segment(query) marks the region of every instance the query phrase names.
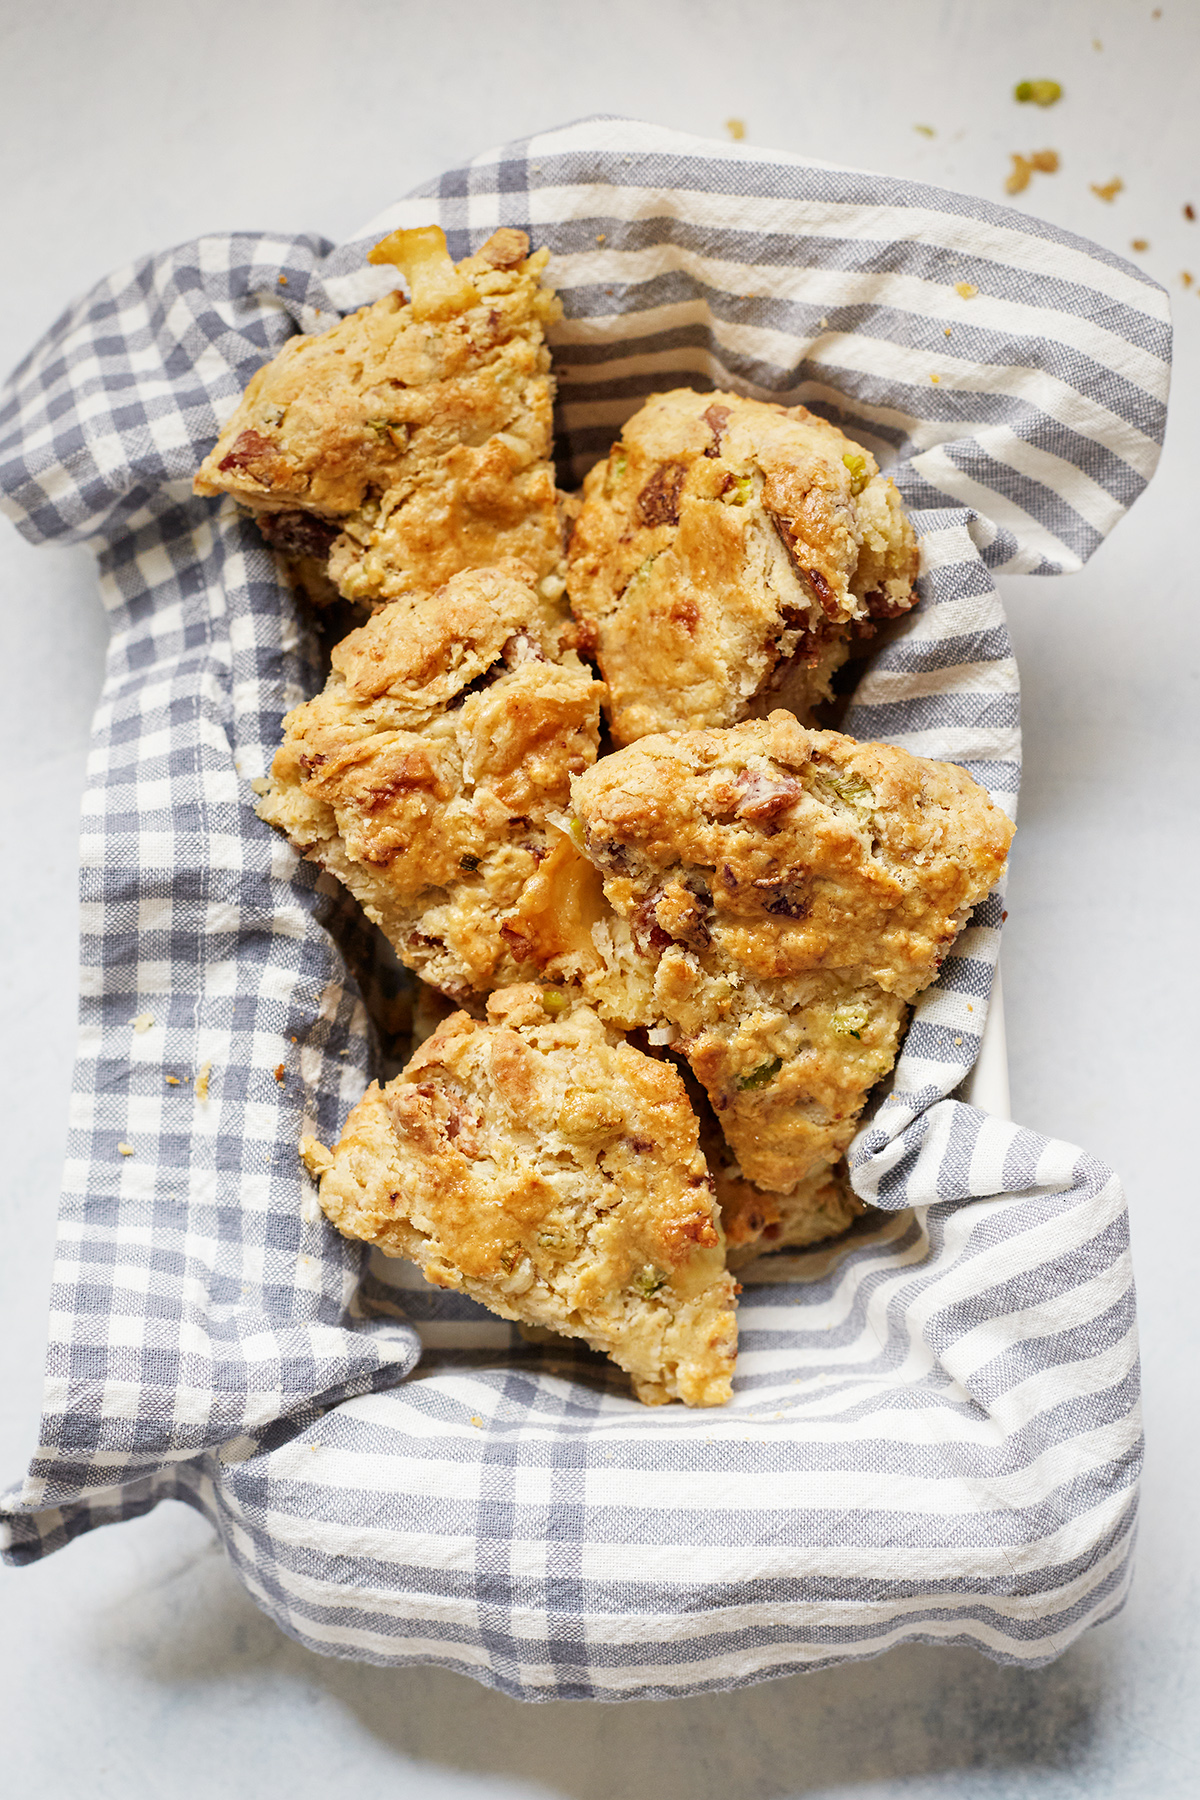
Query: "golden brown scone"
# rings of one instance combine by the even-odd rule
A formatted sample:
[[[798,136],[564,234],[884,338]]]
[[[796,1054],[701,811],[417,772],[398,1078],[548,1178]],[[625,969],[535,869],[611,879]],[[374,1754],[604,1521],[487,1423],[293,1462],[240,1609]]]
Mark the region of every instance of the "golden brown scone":
[[[842,1235],[867,1209],[850,1188],[848,1168],[843,1160],[833,1167],[823,1161],[788,1193],[767,1192],[745,1179],[726,1140],[709,1099],[685,1062],[679,1066],[700,1125],[700,1145],[714,1182],[727,1249],[727,1265],[736,1271],[763,1254],[790,1247],[803,1248]]]
[[[990,892],[1002,869],[1014,827],[961,768],[915,757],[897,748],[803,728],[786,712],[722,730],[651,736],[604,759],[571,784],[578,842],[599,871],[618,921],[593,927],[606,969],[585,976],[584,989],[617,1024],[650,1026],[684,1056],[707,1091],[744,1178],[771,1192],[788,1193],[814,1170],[844,1154],[870,1088],[892,1068],[909,1001],[929,984],[971,909]]]
[[[444,1022],[386,1089],[373,1085],[352,1112],[333,1154],[306,1139],[301,1152],[320,1184],[320,1204],[340,1231],[416,1262],[432,1284],[464,1292],[504,1317],[583,1339],[631,1374],[638,1399],[653,1404],[677,1398],[692,1406],[720,1405],[729,1398],[736,1350],[736,1287],[727,1271],[711,1183],[698,1142],[698,1125],[677,1071],[627,1045],[586,1006],[523,983],[491,996],[486,1024],[459,1013]]]
[[[620,440],[585,480],[583,509],[569,540],[568,585],[572,609],[594,640],[599,666],[609,688],[613,739],[620,745],[664,729],[726,726],[784,704],[802,717],[830,692],[829,680],[848,652],[850,632],[907,610],[913,603],[918,549],[893,482],[880,475],[871,453],[801,406],[790,408],[728,394],[678,390],[654,397],[626,424]]]
[[[557,298],[540,280],[549,253],[530,253],[526,234],[504,227],[455,268],[439,227],[393,234],[371,253],[371,261],[394,261],[409,279],[411,301],[394,291],[318,336],[295,337],[254,378],[194,482],[198,494],[230,494],[254,512],[266,538],[292,562],[306,565],[306,590],[320,596],[314,572],[323,566],[341,595],[373,606],[414,591],[435,589],[461,569],[520,559],[546,587],[542,598],[558,604],[563,592],[562,544],[552,465],[552,378],[543,327],[562,311]]]
[[[545,659],[539,639],[539,602],[527,583],[500,569],[461,572],[433,594],[396,601],[336,645],[325,691],[289,714],[259,815],[344,883],[408,965],[432,985],[461,998],[542,970],[563,981],[577,972],[579,951],[595,961],[590,930],[605,908],[598,876],[548,820],[568,807],[570,778],[596,758],[602,686],[572,654],[560,664]]]

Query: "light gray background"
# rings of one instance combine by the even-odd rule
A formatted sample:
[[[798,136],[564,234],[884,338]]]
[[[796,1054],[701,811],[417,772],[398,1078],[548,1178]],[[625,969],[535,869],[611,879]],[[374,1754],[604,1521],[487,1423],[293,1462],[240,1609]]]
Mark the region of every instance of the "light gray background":
[[[439,1670],[383,1671],[316,1658],[280,1635],[236,1585],[204,1523],[180,1506],[95,1534],[33,1569],[0,1574],[0,1686],[7,1790],[53,1800],[325,1795],[334,1785],[435,1800],[789,1800],[794,1797],[1184,1797],[1200,1793],[1196,1225],[1195,957],[1197,636],[1194,611],[1200,295],[1179,273],[1200,270],[1200,226],[1183,220],[1183,202],[1200,203],[1196,102],[1200,3],[1060,0],[511,0],[250,0],[0,3],[0,195],[6,278],[0,286],[0,365],[12,365],[71,297],[119,262],[211,228],[313,229],[338,238],[411,186],[496,141],[603,110],[719,137],[736,114],[753,141],[1001,198],[1010,151],[1056,147],[1062,172],[1036,178],[1022,205],[1123,252],[1146,237],[1145,265],[1173,291],[1177,323],[1176,383],[1167,453],[1151,490],[1081,576],[1004,583],[1023,675],[1027,758],[1004,957],[1014,1117],[1084,1145],[1123,1171],[1134,1218],[1149,1443],[1138,1573],[1130,1606],[1043,1672],[1001,1671],[969,1651],[908,1647],[866,1664],[705,1700],[525,1708]],[[0,1272],[0,1482],[17,1477],[35,1440],[47,1290],[74,1034],[76,816],[106,634],[86,552],[29,549],[0,526],[4,699],[0,712],[0,833],[9,850],[0,895],[0,1095],[5,1233]],[[1016,80],[1057,77],[1067,97],[1047,113],[1011,101]],[[1117,174],[1126,191],[1106,206],[1088,188]]]

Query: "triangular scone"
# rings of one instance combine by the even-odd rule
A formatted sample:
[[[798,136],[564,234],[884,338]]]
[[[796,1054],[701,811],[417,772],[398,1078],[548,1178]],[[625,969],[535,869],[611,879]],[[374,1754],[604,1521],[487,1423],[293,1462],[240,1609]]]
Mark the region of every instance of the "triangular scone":
[[[373,1085],[352,1112],[332,1154],[306,1139],[301,1152],[319,1182],[322,1208],[341,1232],[417,1262],[432,1284],[464,1292],[504,1317],[583,1339],[631,1374],[638,1399],[651,1404],[678,1398],[693,1406],[720,1405],[729,1398],[736,1350],[736,1287],[727,1270],[711,1183],[698,1143],[698,1123],[677,1071],[624,1042],[588,1008],[524,983],[491,996],[486,1024],[459,1013],[444,1022],[386,1089]]]
[[[830,692],[829,679],[848,653],[851,630],[870,635],[873,619],[894,617],[914,604],[917,545],[894,484],[880,474],[871,453],[805,408],[683,389],[655,396],[630,419],[606,460],[591,470],[584,484],[584,504],[570,538],[568,584],[572,609],[594,642],[601,672],[609,686],[612,735],[618,745],[663,730],[726,726],[784,704],[802,717]]]
[[[561,664],[544,658],[541,605],[528,585],[502,570],[462,572],[433,594],[395,602],[336,645],[325,691],[289,713],[259,815],[345,884],[409,966],[442,991],[463,998],[540,970],[564,982],[578,971],[578,946],[591,956],[591,923],[606,909],[597,875],[547,821],[569,805],[569,781],[596,759],[602,686],[571,652]]]
[[[266,538],[288,557],[313,563],[328,556],[328,575],[344,597],[374,605],[409,592],[436,588],[461,569],[516,559],[526,562],[552,602],[563,595],[563,555],[552,464],[552,378],[543,327],[562,311],[557,296],[540,282],[548,252],[530,252],[526,234],[504,227],[455,268],[439,227],[392,234],[372,254],[373,261],[394,261],[409,278],[411,301],[394,291],[318,336],[296,336],[255,376],[194,482],[201,495],[230,494],[255,513]]]
[[[599,871],[621,928],[598,926],[607,968],[584,985],[606,1016],[623,1025],[656,1026],[688,1062],[707,1091],[744,1178],[781,1194],[845,1151],[870,1088],[892,1068],[909,1001],[932,980],[970,911],[992,889],[1002,870],[1014,827],[965,771],[887,746],[804,728],[788,713],[726,729],[649,737],[606,758],[572,782],[577,839]]]

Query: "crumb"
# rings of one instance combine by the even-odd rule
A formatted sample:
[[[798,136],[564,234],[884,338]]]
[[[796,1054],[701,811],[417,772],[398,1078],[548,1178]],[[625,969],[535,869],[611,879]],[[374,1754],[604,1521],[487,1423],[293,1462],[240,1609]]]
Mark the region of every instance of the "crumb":
[[[1013,91],[1015,100],[1022,103],[1033,103],[1043,107],[1048,107],[1054,104],[1062,97],[1063,91],[1061,84],[1053,80],[1044,79],[1018,82]]]
[[[266,794],[270,791],[270,783],[269,778],[262,776],[251,778],[249,785],[252,791],[256,794],[262,796]]]
[[[322,1175],[333,1166],[334,1158],[332,1152],[311,1135],[305,1135],[300,1138],[298,1152],[301,1160],[313,1181],[319,1181]]]
[[[933,384],[939,384],[941,379],[940,374],[931,372],[930,379]]]
[[[933,138],[936,134],[935,129],[927,124],[917,124],[913,126],[914,131],[928,138]]]
[[[1183,214],[1186,220],[1190,222],[1195,222],[1197,214],[1193,203],[1185,203],[1183,207]]]
[[[596,234],[595,241],[597,245],[602,245],[606,242],[607,234],[604,233]]]
[[[949,339],[952,335],[951,328],[947,327],[944,330],[944,336]]]
[[[1181,274],[1180,278],[1184,287],[1187,288],[1192,286],[1194,278],[1191,272],[1184,270]]]
[[[280,274],[278,278],[278,283],[281,285],[288,285],[288,277],[284,274]]]
[[[827,316],[822,316],[819,321],[820,328],[827,328],[829,322]]]
[[[133,1156],[135,1153],[133,1145],[120,1141],[117,1145],[117,1149],[120,1154],[125,1157]]]
[[[953,1040],[955,1047],[963,1045],[963,1038],[960,1036],[956,1036]]]
[[[735,117],[725,120],[726,128],[732,140],[739,142],[745,139],[746,131],[746,125],[744,120]]]
[[[482,1428],[483,1424],[483,1421],[481,1417],[477,1415],[472,1415],[469,1422],[473,1426],[477,1428]]]
[[[180,1078],[176,1076],[168,1074],[164,1078],[166,1084],[174,1086],[181,1085]]]
[[[1040,172],[1051,173],[1058,172],[1060,161],[1058,153],[1051,148],[1031,153],[1030,161],[1033,169]]]
[[[974,299],[979,291],[976,285],[967,281],[961,281],[955,284],[955,292],[964,300]]]
[[[1011,153],[1012,169],[1004,184],[1006,193],[1012,196],[1024,191],[1028,187],[1033,168],[1032,161],[1018,153]]]
[[[130,1023],[135,1033],[142,1034],[149,1030],[154,1025],[154,1019],[152,1013],[146,1011],[133,1018]]]
[[[296,1035],[291,1035],[291,1042],[294,1044],[298,1043],[298,1039]]]
[[[1136,238],[1131,241],[1131,249],[1140,253],[1148,251],[1150,247],[1149,241],[1143,238]]]
[[[211,1062],[205,1062],[196,1075],[195,1086],[197,1097],[206,1103],[209,1096],[209,1079],[212,1067]]]
[[[274,1073],[274,1077],[277,1083],[284,1084],[286,1077],[286,1073],[285,1066],[282,1062],[276,1066]]]
[[[1091,190],[1096,196],[1107,203],[1113,202],[1118,194],[1123,190],[1124,184],[1121,178],[1117,177],[1104,184],[1090,183]]]

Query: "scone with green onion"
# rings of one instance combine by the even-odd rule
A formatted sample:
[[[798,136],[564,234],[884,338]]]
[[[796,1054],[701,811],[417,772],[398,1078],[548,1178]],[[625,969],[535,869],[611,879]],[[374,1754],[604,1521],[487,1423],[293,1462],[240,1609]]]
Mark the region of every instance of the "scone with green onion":
[[[712,1184],[698,1142],[698,1124],[677,1071],[623,1041],[585,1005],[523,983],[492,995],[484,1023],[459,1012],[444,1022],[385,1089],[374,1084],[352,1112],[332,1152],[307,1139],[301,1147],[327,1215],[341,1232],[416,1262],[431,1283],[465,1293],[505,1318],[582,1339],[630,1373],[637,1397],[648,1405],[678,1399],[692,1406],[718,1406],[729,1398],[736,1351],[736,1286],[727,1269]]]
[[[562,538],[551,458],[553,383],[543,329],[562,309],[542,278],[548,252],[530,253],[526,233],[502,227],[473,255],[454,265],[439,227],[392,233],[371,252],[370,261],[395,264],[409,282],[410,298],[394,290],[318,335],[293,337],[255,376],[194,481],[197,493],[230,495],[254,514],[266,539],[308,574],[323,567],[335,592],[373,607],[411,593],[433,591],[460,570],[519,560],[530,568],[547,606],[565,622]]]
[[[382,609],[335,647],[325,691],[290,712],[258,815],[286,834],[298,851],[340,878],[405,961],[427,982],[461,1001],[537,971],[564,982],[577,972],[580,953],[594,963],[590,934],[594,918],[606,910],[598,877],[552,823],[569,804],[569,779],[595,761],[603,687],[571,651],[558,663],[546,655],[554,633],[529,582],[498,568],[462,572],[430,595],[410,596]]]
[[[605,967],[583,983],[605,1016],[626,1027],[645,1026],[684,1056],[707,1093],[743,1178],[770,1194],[785,1194],[844,1154],[869,1091],[893,1066],[910,1000],[931,982],[973,907],[987,895],[1001,874],[1014,827],[964,770],[889,746],[806,729],[783,710],[726,729],[651,736],[614,753],[572,780],[576,840],[599,872],[616,920],[593,929]]]
[[[610,726],[617,745],[663,730],[726,726],[785,705],[802,718],[830,692],[830,678],[849,652],[850,638],[913,606],[918,548],[893,481],[881,475],[872,453],[802,406],[789,408],[727,393],[681,389],[653,397],[629,420],[607,459],[590,471],[569,547],[568,583],[571,608],[590,638],[609,691]]]

